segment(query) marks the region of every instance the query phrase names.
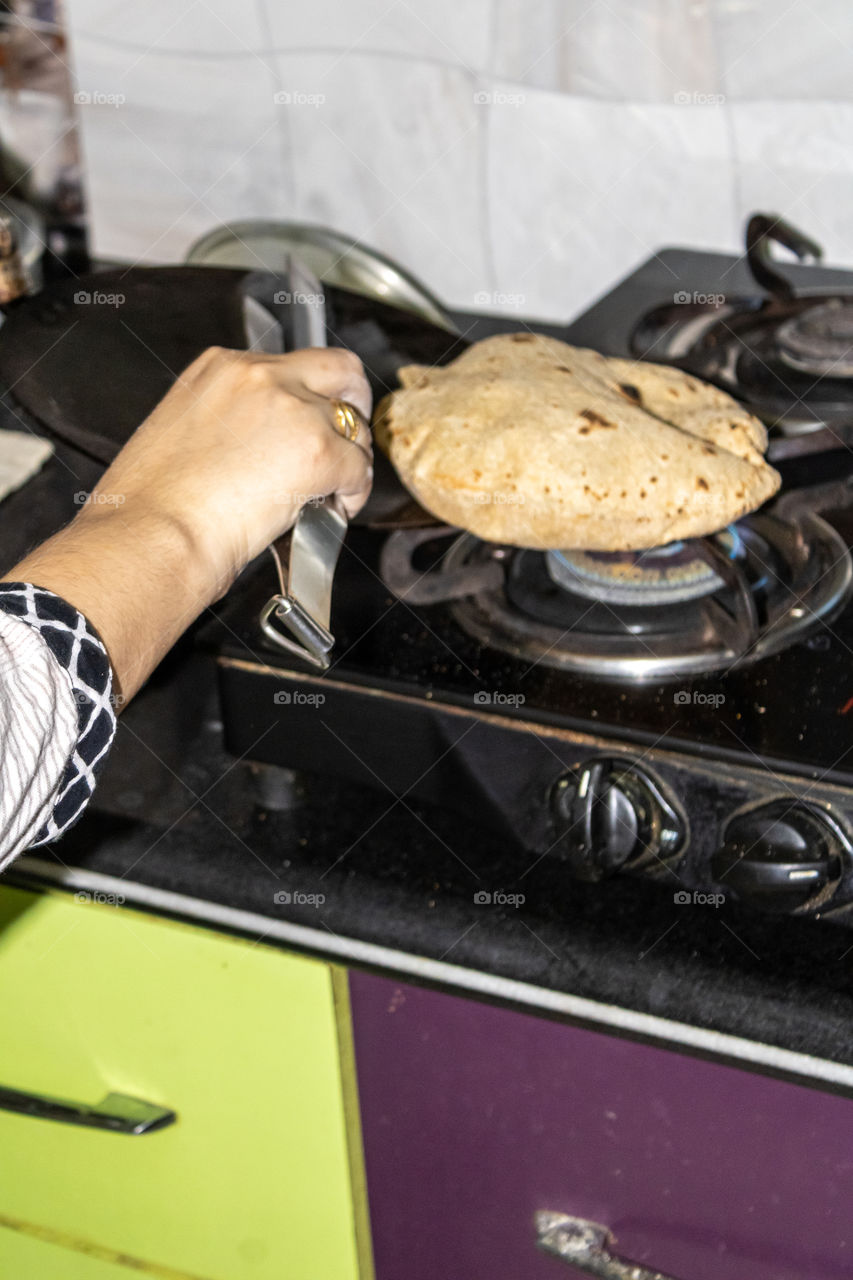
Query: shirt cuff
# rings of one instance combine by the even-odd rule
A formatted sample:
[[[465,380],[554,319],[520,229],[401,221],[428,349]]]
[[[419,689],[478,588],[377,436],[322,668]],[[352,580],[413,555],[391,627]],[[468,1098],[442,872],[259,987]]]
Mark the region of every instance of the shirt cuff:
[[[77,709],[77,737],[58,787],[52,813],[31,842],[31,846],[58,839],[79,818],[94,793],[97,777],[105,761],[116,730],[115,703],[111,665],[105,648],[97,633],[85,617],[69,603],[45,589],[26,583],[0,583],[0,610],[17,618],[39,632],[54,658],[68,675]]]

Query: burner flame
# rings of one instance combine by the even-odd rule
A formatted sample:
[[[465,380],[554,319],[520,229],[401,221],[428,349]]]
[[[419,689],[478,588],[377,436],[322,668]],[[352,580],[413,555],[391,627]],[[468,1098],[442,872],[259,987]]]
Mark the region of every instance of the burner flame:
[[[569,549],[553,550],[545,554],[549,578],[562,588],[594,601],[618,605],[649,606],[671,604],[698,599],[717,591],[723,584],[721,578],[698,548],[696,540],[680,540],[661,547],[635,552],[592,552]],[[736,559],[741,543],[736,527],[732,526],[717,536],[729,558]]]

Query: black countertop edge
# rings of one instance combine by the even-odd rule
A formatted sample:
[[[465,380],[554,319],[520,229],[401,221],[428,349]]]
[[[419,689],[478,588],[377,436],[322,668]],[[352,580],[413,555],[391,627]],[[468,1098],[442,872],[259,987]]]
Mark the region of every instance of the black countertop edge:
[[[771,1045],[555,990],[298,924],[73,866],[63,866],[35,855],[22,855],[2,879],[13,888],[120,895],[127,906],[184,922],[214,929],[321,959],[478,999],[693,1056],[843,1096],[853,1097],[853,1067]]]

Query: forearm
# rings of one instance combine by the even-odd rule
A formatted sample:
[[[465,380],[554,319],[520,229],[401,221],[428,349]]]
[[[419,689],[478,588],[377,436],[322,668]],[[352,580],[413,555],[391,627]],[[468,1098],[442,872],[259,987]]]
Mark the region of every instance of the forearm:
[[[131,698],[188,625],[228,585],[217,583],[202,561],[190,533],[177,522],[155,511],[106,506],[85,508],[70,525],[37,548],[5,575],[5,581],[28,581],[54,592],[81,612],[101,636],[112,664],[118,708]]]

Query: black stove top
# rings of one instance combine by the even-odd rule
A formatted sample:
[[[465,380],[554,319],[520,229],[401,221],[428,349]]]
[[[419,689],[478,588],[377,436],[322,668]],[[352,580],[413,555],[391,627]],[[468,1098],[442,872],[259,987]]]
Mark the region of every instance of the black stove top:
[[[629,355],[680,367],[728,391],[770,425],[790,434],[806,433],[823,426],[838,430],[846,440],[853,431],[849,413],[853,384],[853,276],[819,267],[813,276],[801,267],[783,267],[772,254],[771,245],[781,246],[801,261],[816,262],[823,256],[819,245],[775,215],[756,214],[748,221],[744,258],[724,265],[717,255],[694,254],[689,264],[678,261],[671,251],[664,251],[652,260],[661,270],[640,280],[651,263],[631,278],[638,285],[648,285],[640,306],[623,312],[618,319],[608,310],[601,349],[610,354]],[[590,337],[589,321],[598,325],[600,307],[621,298],[628,281],[571,328],[581,330],[577,340],[599,347]],[[629,331],[623,334],[625,315],[629,316]],[[709,264],[716,257],[718,270]]]
[[[229,746],[272,763],[345,774],[398,795],[411,791],[510,831],[522,847],[564,858],[573,873],[595,879],[616,869],[660,877],[681,888],[714,885],[736,864],[723,888],[766,909],[853,915],[853,709],[853,608],[849,603],[805,623],[779,651],[709,673],[609,679],[503,651],[488,630],[465,621],[470,599],[415,604],[396,598],[383,581],[380,563],[389,534],[361,527],[350,531],[336,574],[331,624],[336,640],[331,669],[320,677],[263,644],[256,619],[273,586],[272,563],[258,562],[231,596],[216,638]],[[715,254],[668,248],[655,255],[558,336],[612,355],[628,356],[637,322],[667,293],[748,288],[746,261]],[[841,484],[818,504],[838,543],[821,573],[829,573],[853,543],[853,509]],[[853,273],[797,266],[789,272],[798,289],[853,289]],[[822,478],[820,454],[790,460],[784,471],[788,487]],[[418,563],[422,570],[439,565],[449,543],[425,536]],[[466,319],[469,339],[501,330],[501,321]],[[697,602],[688,599],[666,606],[688,614]],[[768,815],[763,825],[749,827],[751,812]],[[817,843],[824,852],[814,865],[805,862]],[[836,450],[829,471],[837,479],[840,459]],[[798,506],[807,511],[810,498],[802,492]]]

